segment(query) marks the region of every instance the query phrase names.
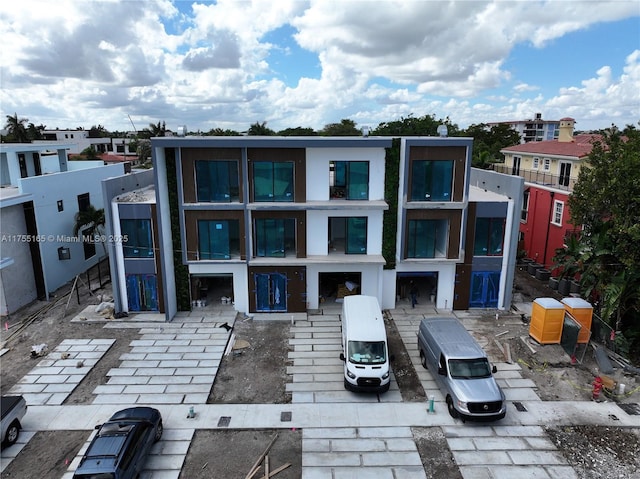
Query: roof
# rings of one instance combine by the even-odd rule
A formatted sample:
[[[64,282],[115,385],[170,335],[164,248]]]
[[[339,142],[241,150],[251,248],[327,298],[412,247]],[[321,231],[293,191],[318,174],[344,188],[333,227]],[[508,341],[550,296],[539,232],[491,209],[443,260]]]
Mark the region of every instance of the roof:
[[[580,134],[573,137],[573,141],[569,142],[561,142],[557,140],[550,140],[546,141],[525,143],[503,148],[501,152],[565,156],[570,156],[580,158],[589,156],[593,147],[594,142],[603,140],[602,135],[596,134]]]

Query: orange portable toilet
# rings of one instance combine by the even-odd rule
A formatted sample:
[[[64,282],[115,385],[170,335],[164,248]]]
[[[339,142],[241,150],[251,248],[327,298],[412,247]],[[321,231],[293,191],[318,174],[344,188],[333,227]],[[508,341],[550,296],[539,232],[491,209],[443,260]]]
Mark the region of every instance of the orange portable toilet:
[[[582,326],[577,341],[579,343],[588,343],[590,339],[591,325],[592,324],[593,308],[591,304],[582,298],[567,297],[562,299],[562,302],[567,312]]]
[[[563,304],[559,301],[553,298],[538,298],[533,301],[529,333],[531,337],[541,344],[559,344],[561,340],[565,311]]]

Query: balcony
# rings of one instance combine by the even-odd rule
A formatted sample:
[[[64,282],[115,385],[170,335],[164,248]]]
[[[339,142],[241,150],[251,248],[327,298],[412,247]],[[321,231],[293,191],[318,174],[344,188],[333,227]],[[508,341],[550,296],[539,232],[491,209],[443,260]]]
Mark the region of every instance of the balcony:
[[[500,173],[523,177],[526,182],[555,188],[571,192],[578,178],[570,176],[554,175],[548,172],[536,170],[527,170],[520,168],[519,170],[519,174],[515,175],[511,166],[500,164],[493,164],[493,170]]]

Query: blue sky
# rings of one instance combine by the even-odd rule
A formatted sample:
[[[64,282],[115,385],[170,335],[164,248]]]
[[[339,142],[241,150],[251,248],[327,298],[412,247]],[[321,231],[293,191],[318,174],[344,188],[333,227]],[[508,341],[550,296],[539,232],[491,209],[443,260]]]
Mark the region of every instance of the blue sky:
[[[102,125],[109,130],[131,130],[130,116],[138,129],[163,120],[171,130],[185,124],[192,131],[226,128],[243,131],[256,122],[265,122],[274,130],[300,126],[318,129],[347,117],[361,126],[373,127],[408,115],[446,117],[463,128],[478,123],[532,118],[537,112],[550,121],[571,115],[581,131],[640,122],[640,3],[635,0],[472,1],[318,0],[241,1],[225,0],[200,2],[160,0],[24,0],[10,6],[4,1],[0,7],[0,30],[3,40],[3,60],[1,65],[0,114],[18,116],[51,128],[72,128]]]

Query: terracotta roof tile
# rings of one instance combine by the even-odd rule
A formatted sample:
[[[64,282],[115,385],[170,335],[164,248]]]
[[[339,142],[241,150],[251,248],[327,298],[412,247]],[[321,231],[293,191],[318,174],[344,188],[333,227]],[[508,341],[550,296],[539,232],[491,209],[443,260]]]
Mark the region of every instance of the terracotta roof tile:
[[[587,157],[590,153],[592,149],[593,142],[602,140],[602,136],[598,134],[581,134],[574,136],[574,140],[570,142],[560,142],[557,140],[553,140],[537,142],[531,142],[512,146],[502,149],[503,152],[548,155],[552,155],[571,156],[579,158]]]

